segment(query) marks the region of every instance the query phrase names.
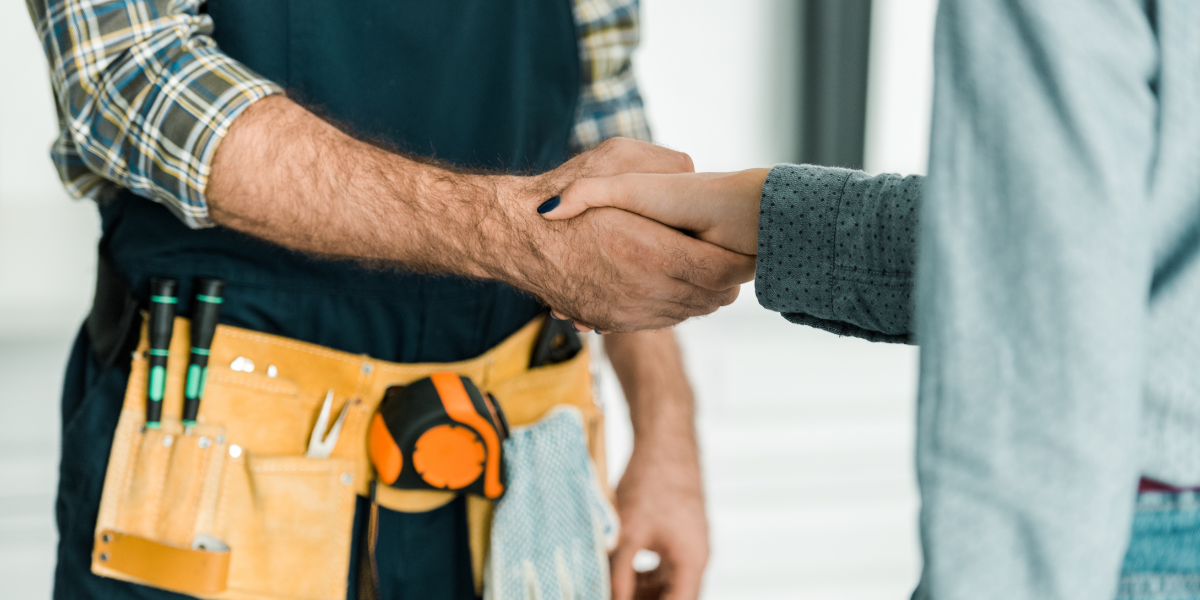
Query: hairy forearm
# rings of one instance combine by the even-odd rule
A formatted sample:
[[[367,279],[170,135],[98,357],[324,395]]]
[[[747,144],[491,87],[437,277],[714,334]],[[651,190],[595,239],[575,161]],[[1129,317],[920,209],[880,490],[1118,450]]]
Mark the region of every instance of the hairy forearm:
[[[658,331],[604,335],[606,353],[622,385],[629,407],[635,439],[635,452],[664,453],[690,467],[698,468],[694,414],[693,394],[682,365],[680,350],[673,331],[667,329]]]
[[[516,202],[535,203],[538,196],[555,190],[539,190],[542,179],[467,173],[384,150],[353,138],[285,97],[277,96],[259,101],[238,118],[217,151],[207,195],[215,222],[296,250],[323,255],[397,263],[413,271],[450,273],[511,281],[518,276],[520,261],[537,260],[536,245],[514,245],[511,238],[522,233],[533,235],[532,226],[506,207]],[[522,257],[513,256],[513,249],[535,251]]]
[[[535,208],[579,178],[637,171],[671,173],[692,170],[688,155],[644,143],[612,139],[546,173],[527,177],[469,172],[384,150],[353,138],[281,95],[258,101],[236,118],[217,150],[205,195],[214,222],[299,251],[400,266],[411,271],[455,274],[505,282],[591,323],[614,324],[620,314],[625,329],[669,326],[685,318],[711,312],[735,299],[738,285],[752,277],[753,261],[623,211],[606,208],[566,222],[549,222],[539,216]]]

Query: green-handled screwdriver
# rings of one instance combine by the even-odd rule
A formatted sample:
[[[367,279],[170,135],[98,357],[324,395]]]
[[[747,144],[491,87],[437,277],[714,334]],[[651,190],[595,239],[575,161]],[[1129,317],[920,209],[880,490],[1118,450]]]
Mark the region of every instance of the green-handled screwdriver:
[[[224,285],[223,280],[202,278],[196,280],[196,301],[192,309],[191,349],[187,374],[182,422],[186,427],[185,432],[195,425],[199,407],[207,376],[207,367],[211,345],[217,325]]]
[[[148,327],[149,343],[146,419],[145,425],[146,429],[158,429],[160,425],[170,343],[172,338],[177,299],[177,282],[171,279],[151,278],[150,283],[151,296]]]

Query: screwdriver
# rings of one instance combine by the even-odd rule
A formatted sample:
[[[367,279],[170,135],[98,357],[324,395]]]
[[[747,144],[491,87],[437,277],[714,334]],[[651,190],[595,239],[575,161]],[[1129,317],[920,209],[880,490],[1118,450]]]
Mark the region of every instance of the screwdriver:
[[[170,279],[152,278],[150,282],[150,310],[148,327],[149,337],[149,368],[145,428],[150,429],[158,429],[160,425],[170,343],[172,338],[177,299],[176,297],[177,281]]]
[[[186,434],[195,423],[207,376],[207,367],[211,344],[216,330],[224,285],[223,280],[202,278],[196,280],[196,302],[192,311],[191,346],[185,393],[185,399],[182,420]]]

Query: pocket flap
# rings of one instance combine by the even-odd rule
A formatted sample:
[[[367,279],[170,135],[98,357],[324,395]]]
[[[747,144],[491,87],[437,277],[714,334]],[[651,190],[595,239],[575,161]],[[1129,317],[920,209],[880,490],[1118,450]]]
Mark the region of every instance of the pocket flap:
[[[97,572],[112,571],[152,586],[192,595],[213,594],[221,592],[226,588],[231,556],[229,551],[214,551],[196,550],[160,543],[148,539],[111,530],[101,530],[95,541],[93,559],[94,568]]]

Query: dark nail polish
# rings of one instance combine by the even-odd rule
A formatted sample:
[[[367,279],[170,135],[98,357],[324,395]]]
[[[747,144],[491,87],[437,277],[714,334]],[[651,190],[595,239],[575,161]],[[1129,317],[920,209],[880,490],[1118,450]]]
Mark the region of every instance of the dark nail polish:
[[[580,331],[577,326],[573,323],[572,322],[571,326],[574,331],[578,333]]]
[[[544,214],[549,212],[558,207],[561,201],[561,196],[555,196],[540,205],[536,211],[540,214]]]

